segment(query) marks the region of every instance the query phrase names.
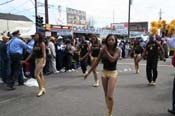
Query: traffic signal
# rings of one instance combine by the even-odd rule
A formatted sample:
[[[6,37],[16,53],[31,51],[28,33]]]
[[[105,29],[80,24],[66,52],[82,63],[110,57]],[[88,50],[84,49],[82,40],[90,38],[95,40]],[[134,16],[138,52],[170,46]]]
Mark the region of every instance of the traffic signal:
[[[41,27],[43,26],[43,17],[40,16],[36,16],[36,26]]]

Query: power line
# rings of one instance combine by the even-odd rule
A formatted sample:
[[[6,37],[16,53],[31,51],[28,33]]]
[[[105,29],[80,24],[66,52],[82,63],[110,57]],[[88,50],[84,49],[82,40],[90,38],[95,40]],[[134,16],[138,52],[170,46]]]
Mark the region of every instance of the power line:
[[[31,10],[35,8],[33,6],[32,8],[24,9],[14,13],[18,14],[16,13],[26,12],[27,10],[27,13],[30,9]]]
[[[20,7],[25,5],[23,4],[25,4],[29,1],[27,0],[26,0],[21,4],[20,4],[17,6],[16,6],[9,11],[10,13],[14,11]]]
[[[0,5],[3,5],[14,1],[15,0],[11,0],[3,3],[0,3]]]
[[[35,4],[33,0],[30,0],[34,6],[35,6]]]

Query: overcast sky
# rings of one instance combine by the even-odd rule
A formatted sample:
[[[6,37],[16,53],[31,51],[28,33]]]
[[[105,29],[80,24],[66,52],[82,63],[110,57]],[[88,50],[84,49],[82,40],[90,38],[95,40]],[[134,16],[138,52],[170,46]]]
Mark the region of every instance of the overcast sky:
[[[87,15],[87,19],[91,18],[92,19],[93,18],[95,26],[102,27],[114,22],[116,23],[123,22],[127,22],[128,20],[128,1],[130,0],[48,0],[50,4],[54,6],[50,7],[49,13],[51,17],[50,20],[51,23],[55,23],[56,24],[60,23],[58,16],[62,16],[64,18],[60,18],[61,22],[65,24],[65,19],[66,20],[63,15],[65,15],[65,8],[67,7],[79,10],[85,11]],[[131,22],[143,21],[147,21],[158,20],[159,18],[159,14],[161,8],[162,10],[162,18],[167,20],[168,21],[175,19],[175,12],[174,14],[175,8],[175,0],[132,0],[131,11]],[[13,0],[15,1],[2,5],[0,5],[0,12],[10,13],[17,14],[25,15],[31,19],[34,20],[34,0]],[[59,15],[58,12],[58,5],[60,5],[62,9],[60,10],[61,14]],[[6,2],[11,0],[0,0],[0,4]],[[38,12],[42,15],[44,12],[40,9],[43,9],[40,7]],[[45,0],[38,0],[39,2],[43,2]]]

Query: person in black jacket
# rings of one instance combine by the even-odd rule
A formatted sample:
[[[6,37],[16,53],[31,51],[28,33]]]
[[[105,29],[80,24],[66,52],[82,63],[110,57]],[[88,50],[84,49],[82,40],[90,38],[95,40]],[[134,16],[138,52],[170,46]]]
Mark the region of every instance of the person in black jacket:
[[[146,72],[148,83],[148,85],[152,85],[154,86],[156,85],[156,81],[158,74],[157,68],[159,55],[159,51],[162,51],[163,54],[164,52],[160,44],[156,41],[155,41],[153,36],[150,36],[149,38],[149,42],[147,43],[144,53],[144,57],[146,54],[146,61],[147,59],[146,68]]]

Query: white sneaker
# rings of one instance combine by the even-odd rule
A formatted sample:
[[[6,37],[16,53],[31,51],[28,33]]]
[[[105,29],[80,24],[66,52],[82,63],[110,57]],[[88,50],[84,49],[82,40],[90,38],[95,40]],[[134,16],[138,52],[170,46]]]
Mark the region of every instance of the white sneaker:
[[[147,85],[149,86],[152,86],[152,83],[150,82],[149,81]]]
[[[67,72],[72,72],[72,70],[68,70]]]
[[[65,69],[62,69],[59,71],[64,72],[65,72]]]
[[[93,83],[93,87],[98,87],[100,82],[99,81],[98,79],[94,85]]]
[[[154,81],[152,81],[152,85],[155,86],[156,86],[156,82]]]
[[[55,71],[57,72],[53,72],[56,74],[60,72],[61,71]]]

